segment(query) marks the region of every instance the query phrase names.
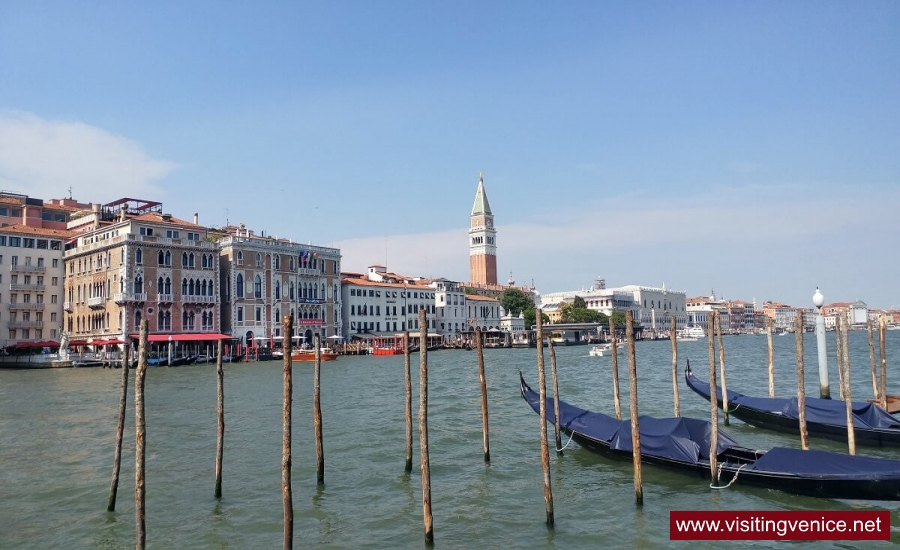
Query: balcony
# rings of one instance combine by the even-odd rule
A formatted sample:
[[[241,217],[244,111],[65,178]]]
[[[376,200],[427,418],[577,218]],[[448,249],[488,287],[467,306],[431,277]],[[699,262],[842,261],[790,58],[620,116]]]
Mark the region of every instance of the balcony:
[[[146,302],[146,293],[135,293],[129,292],[127,293],[119,293],[115,294],[113,298],[116,303],[120,304],[128,302]]]
[[[10,267],[11,272],[39,273],[44,273],[46,269],[45,266],[41,266],[26,264],[12,264]]]
[[[29,311],[43,310],[45,305],[43,302],[39,303],[31,302],[12,302],[8,304],[10,310],[31,310]]]
[[[26,284],[10,283],[10,291],[45,291],[45,285],[41,284]]]
[[[105,307],[106,297],[91,297],[86,300],[88,307],[92,309],[101,309]]]
[[[189,295],[182,295],[182,302],[188,304],[211,304],[216,302],[215,296]]]
[[[68,301],[67,301],[63,303],[63,309],[68,312],[72,312],[74,309],[74,302]]]
[[[160,303],[172,303],[173,301],[173,295],[171,294],[157,294],[157,302]]]

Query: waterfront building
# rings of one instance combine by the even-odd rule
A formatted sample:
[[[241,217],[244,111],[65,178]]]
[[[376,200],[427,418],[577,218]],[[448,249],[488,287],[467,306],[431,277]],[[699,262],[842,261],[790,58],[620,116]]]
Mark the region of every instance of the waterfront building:
[[[494,226],[494,218],[483,183],[483,175],[479,174],[479,181],[470,218],[469,241],[470,273],[470,283],[474,285],[497,285],[497,255],[496,230]]]
[[[445,341],[479,327],[483,330],[499,330],[501,313],[500,301],[495,298],[474,294],[466,294],[463,284],[442,278],[434,279],[411,277],[389,272],[384,265],[369,266],[366,273],[342,273],[342,293],[344,317],[347,321],[344,336],[348,342],[354,339],[367,340],[375,336],[394,336],[405,331],[420,331],[418,316],[421,309],[426,310],[429,333],[439,335]]]
[[[70,198],[45,201],[22,194],[0,191],[0,345],[5,346],[51,340],[58,341],[63,324],[63,286],[65,274],[63,263],[65,244],[73,233],[68,227],[71,216],[79,210],[90,209],[92,205],[80,203]]]
[[[340,280],[340,249],[298,243],[288,239],[259,235],[242,225],[225,227],[218,239],[222,294],[222,330],[248,347],[271,346],[283,340],[283,320],[286,315],[293,317],[293,342],[310,344],[317,335],[323,344],[330,338],[341,335],[343,331],[343,319]]]
[[[193,335],[219,333],[218,285],[219,277],[218,251],[207,229],[199,224],[196,212],[192,223],[163,212],[161,202],[124,198],[74,215],[68,225],[76,234],[64,251],[65,276],[64,328],[72,340],[83,340],[90,344],[102,341],[118,345],[126,338],[137,334],[142,320],[147,319],[151,334],[181,335],[180,340],[190,340]]]
[[[704,296],[694,297],[686,300],[687,326],[702,326],[706,331],[710,314],[714,311],[718,312],[720,316],[720,325],[724,327],[730,324],[729,312],[728,308],[724,307],[724,302],[717,299],[713,291],[709,296]]]
[[[773,329],[786,330],[793,326],[795,315],[795,309],[791,306],[781,303],[768,301],[764,303],[762,309],[765,316],[773,321]]]
[[[49,340],[58,340],[62,326],[63,304],[63,260],[64,244],[70,235],[66,230],[40,228],[16,224],[0,227],[0,307],[0,338],[4,346]]]

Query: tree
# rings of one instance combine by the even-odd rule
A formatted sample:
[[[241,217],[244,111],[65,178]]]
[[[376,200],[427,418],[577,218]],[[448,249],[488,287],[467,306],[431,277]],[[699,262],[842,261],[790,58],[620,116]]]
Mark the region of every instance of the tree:
[[[626,316],[625,312],[621,311],[615,311],[612,316],[613,322],[614,320],[614,325],[618,328],[624,328],[626,325]]]
[[[582,297],[578,296],[576,296],[573,301],[573,306],[576,308],[587,309],[587,306],[585,301]]]
[[[535,305],[532,298],[521,290],[513,288],[508,288],[503,293],[500,301],[503,308],[506,312],[514,316],[518,316],[521,312],[530,308],[534,309]]]
[[[527,330],[528,329],[536,324],[536,311],[537,311],[534,307],[523,309],[524,317],[524,324]],[[542,322],[545,324],[549,323],[550,320],[548,315],[542,312]]]

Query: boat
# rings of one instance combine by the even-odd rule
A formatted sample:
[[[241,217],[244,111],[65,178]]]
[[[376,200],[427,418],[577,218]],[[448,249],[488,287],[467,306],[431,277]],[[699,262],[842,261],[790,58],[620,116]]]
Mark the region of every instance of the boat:
[[[612,355],[613,348],[611,343],[595,344],[589,351],[589,356],[608,356]],[[621,343],[617,343],[616,350],[622,347]]]
[[[316,357],[315,349],[299,349],[293,351],[291,355],[292,361],[315,361]],[[338,353],[330,348],[320,348],[320,361],[332,361],[338,358]]]
[[[680,341],[695,341],[706,336],[705,331],[701,325],[688,325],[676,333],[676,339]]]
[[[730,415],[756,427],[792,434],[799,434],[798,401],[796,396],[789,398],[770,398],[750,397],[728,389],[727,394]],[[853,402],[852,407],[855,441],[857,445],[878,446],[900,446],[900,420],[871,402]],[[806,421],[808,436],[847,441],[846,414],[845,401],[806,397]],[[689,362],[685,371],[685,381],[692,390],[706,399],[710,400],[709,384],[692,375]],[[718,405],[722,406],[721,387],[716,389]]]
[[[900,500],[900,460],[851,455],[836,452],[775,447],[767,451],[744,448],[720,429],[716,449],[718,465],[717,489],[733,484],[753,486],[813,497],[874,500]],[[639,420],[641,439],[641,461],[710,480],[710,425],[708,421],[684,417],[664,418],[641,416]],[[620,421],[604,414],[575,407],[559,400],[560,429],[583,447],[611,458],[631,462],[633,458],[630,420]],[[521,394],[535,412],[539,413],[540,396],[529,387],[520,373]],[[546,414],[548,422],[555,422],[553,400],[547,397]]]

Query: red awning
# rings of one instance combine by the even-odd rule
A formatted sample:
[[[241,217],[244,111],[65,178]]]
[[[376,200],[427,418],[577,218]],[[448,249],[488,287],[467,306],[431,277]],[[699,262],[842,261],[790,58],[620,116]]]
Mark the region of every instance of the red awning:
[[[116,339],[112,339],[110,340],[97,340],[90,342],[90,345],[102,346],[105,345],[114,345],[123,344],[124,342],[120,340]]]
[[[148,335],[148,342],[168,342],[169,340],[181,342],[186,341],[214,341],[232,339],[235,337],[218,333],[177,333],[175,334],[152,334]],[[131,337],[137,340],[140,336],[135,334]]]
[[[79,340],[73,340],[69,341],[68,345],[71,346],[81,346],[86,345],[89,343],[87,341],[82,339],[77,339]]]

